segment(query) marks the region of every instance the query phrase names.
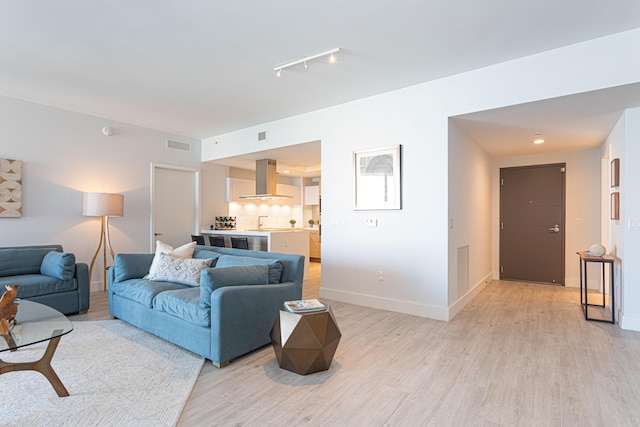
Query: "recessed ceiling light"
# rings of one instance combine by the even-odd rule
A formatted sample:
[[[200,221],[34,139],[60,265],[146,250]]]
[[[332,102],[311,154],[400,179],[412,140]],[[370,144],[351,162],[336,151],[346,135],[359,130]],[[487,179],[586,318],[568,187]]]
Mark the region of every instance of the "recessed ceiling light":
[[[542,137],[542,133],[536,133],[535,136],[536,138],[532,141],[534,145],[535,144],[541,144],[545,142],[545,141]]]

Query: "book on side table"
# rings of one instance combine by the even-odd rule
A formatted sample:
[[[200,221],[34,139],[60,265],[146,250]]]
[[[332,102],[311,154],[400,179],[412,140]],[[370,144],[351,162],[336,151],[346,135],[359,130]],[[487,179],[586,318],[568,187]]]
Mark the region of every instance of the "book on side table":
[[[284,302],[284,307],[287,311],[295,313],[308,312],[322,311],[326,309],[326,306],[316,299],[309,299],[305,300],[288,301]]]

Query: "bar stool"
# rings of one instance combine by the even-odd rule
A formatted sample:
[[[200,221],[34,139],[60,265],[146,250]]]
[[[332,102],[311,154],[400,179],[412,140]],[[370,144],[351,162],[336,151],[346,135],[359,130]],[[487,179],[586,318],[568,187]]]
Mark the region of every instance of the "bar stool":
[[[232,248],[241,249],[249,249],[248,242],[248,238],[244,237],[231,237],[231,244]]]
[[[192,241],[196,242],[197,245],[205,245],[204,236],[200,235],[191,235]]]
[[[220,247],[225,247],[224,237],[220,236],[209,236],[209,242],[211,246]]]

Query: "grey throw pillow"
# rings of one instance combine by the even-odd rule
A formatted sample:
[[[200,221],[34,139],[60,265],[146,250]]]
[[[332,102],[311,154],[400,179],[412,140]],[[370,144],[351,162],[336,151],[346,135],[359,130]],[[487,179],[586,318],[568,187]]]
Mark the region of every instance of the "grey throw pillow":
[[[211,266],[213,259],[205,259],[179,258],[169,255],[161,253],[159,256],[158,264],[155,272],[148,278],[153,281],[160,281],[177,283],[192,286],[200,286],[200,271]]]
[[[269,268],[269,284],[275,284],[280,283],[280,280],[282,272],[282,264],[280,260],[276,259],[262,258],[242,256],[226,255],[221,255],[216,264],[216,268],[234,266],[261,265],[267,265]]]
[[[249,285],[265,285],[269,284],[269,267],[265,264],[261,265],[235,266],[219,268],[210,268],[201,271],[200,288],[200,305],[203,307],[210,307],[211,297],[211,293],[217,289],[223,287]]]

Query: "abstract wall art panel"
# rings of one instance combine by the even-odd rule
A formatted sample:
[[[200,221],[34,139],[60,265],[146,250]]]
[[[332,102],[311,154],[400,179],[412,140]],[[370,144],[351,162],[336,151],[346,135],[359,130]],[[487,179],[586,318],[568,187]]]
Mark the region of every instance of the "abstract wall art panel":
[[[4,159],[0,158],[0,218],[17,217],[22,217],[22,160]]]

